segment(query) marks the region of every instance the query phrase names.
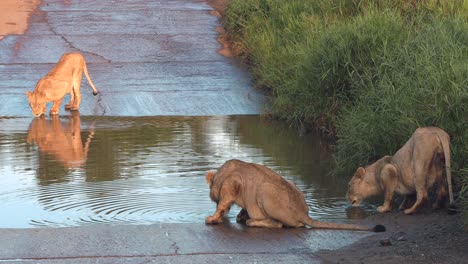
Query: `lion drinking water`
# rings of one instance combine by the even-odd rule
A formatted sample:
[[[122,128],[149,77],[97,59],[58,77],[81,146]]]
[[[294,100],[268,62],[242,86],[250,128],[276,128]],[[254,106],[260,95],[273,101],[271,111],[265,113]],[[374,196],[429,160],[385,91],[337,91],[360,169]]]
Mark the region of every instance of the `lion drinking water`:
[[[453,198],[451,181],[450,158],[450,138],[448,134],[440,128],[432,127],[426,127],[424,128],[418,128],[407,142],[392,156],[386,156],[365,168],[359,167],[350,181],[348,190],[347,197],[353,206],[358,206],[363,199],[370,196],[384,193],[384,201],[383,205],[378,207],[378,212],[386,212],[391,210],[391,204],[394,193],[398,193],[406,196],[400,207],[402,210],[405,206],[407,201],[407,196],[416,193],[416,201],[412,207],[403,211],[407,214],[412,214],[421,206],[424,201],[428,199],[428,190],[436,183],[436,199],[433,206],[436,209],[445,198],[447,193],[445,186],[443,174],[443,169],[445,166],[448,189],[451,206],[453,203]]]
[[[65,106],[66,109],[73,110],[78,110],[81,100],[80,86],[83,71],[87,79],[93,90],[93,94],[97,95],[97,90],[89,77],[84,57],[78,53],[64,53],[53,69],[45,76],[39,80],[33,92],[28,91],[27,94],[28,100],[34,116],[38,117],[46,113],[46,102],[54,102],[50,112],[51,115],[57,115],[59,112],[59,108],[64,96],[70,92],[70,103]]]
[[[229,160],[215,172],[212,171],[207,174],[206,179],[210,187],[210,196],[213,201],[217,203],[217,208],[215,214],[206,218],[206,224],[217,224],[223,221],[223,217],[228,213],[233,202],[242,208],[237,217],[238,222],[246,222],[247,226],[252,227],[280,228],[284,226],[293,227],[302,227],[306,225],[316,228],[338,229],[359,230],[381,232],[386,231],[384,226],[378,225],[373,228],[349,224],[343,224],[323,222],[311,219],[308,214],[309,209],[302,194],[293,183],[289,182],[272,170],[264,166],[252,163],[248,163],[238,160]]]

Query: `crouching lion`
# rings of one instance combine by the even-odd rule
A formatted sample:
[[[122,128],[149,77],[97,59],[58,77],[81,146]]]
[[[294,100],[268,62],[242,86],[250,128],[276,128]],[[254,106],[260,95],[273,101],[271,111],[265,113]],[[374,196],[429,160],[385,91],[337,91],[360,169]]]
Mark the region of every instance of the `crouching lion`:
[[[384,201],[383,205],[378,207],[378,212],[386,212],[391,210],[391,204],[394,193],[398,193],[404,195],[404,200],[400,206],[400,209],[405,209],[408,196],[416,194],[416,200],[412,207],[404,210],[405,214],[411,214],[417,211],[420,207],[428,198],[428,190],[436,183],[436,199],[432,208],[436,208],[445,200],[447,192],[445,185],[443,174],[443,169],[445,166],[448,189],[451,206],[453,203],[453,198],[451,180],[450,157],[450,138],[448,134],[440,128],[432,127],[426,127],[424,128],[418,128],[407,142],[392,156],[385,156],[374,163],[364,168],[359,167],[350,181],[347,194],[348,201],[354,206],[358,206],[364,198],[382,193],[384,194]]]
[[[241,222],[245,221],[247,226],[252,227],[280,228],[284,226],[291,227],[302,227],[306,225],[315,228],[338,229],[359,230],[381,232],[386,231],[384,226],[378,225],[372,228],[349,224],[330,223],[313,220],[308,215],[308,207],[301,192],[296,188],[294,184],[289,182],[272,170],[264,166],[252,163],[248,163],[238,160],[229,160],[215,172],[213,171],[208,172],[206,179],[210,187],[210,196],[213,201],[217,203],[217,208],[215,214],[207,217],[205,222],[208,224],[217,224],[223,221],[223,217],[228,213],[233,202],[242,208],[237,217],[237,221]]]
[[[73,110],[78,110],[81,100],[81,96],[80,89],[83,71],[87,79],[93,90],[93,95],[97,95],[97,91],[89,76],[84,57],[78,53],[64,53],[59,61],[52,70],[50,70],[48,74],[39,80],[33,92],[27,91],[28,100],[34,116],[38,117],[46,113],[46,102],[54,102],[50,112],[51,115],[57,115],[64,96],[70,92],[70,103],[65,106],[66,109]]]

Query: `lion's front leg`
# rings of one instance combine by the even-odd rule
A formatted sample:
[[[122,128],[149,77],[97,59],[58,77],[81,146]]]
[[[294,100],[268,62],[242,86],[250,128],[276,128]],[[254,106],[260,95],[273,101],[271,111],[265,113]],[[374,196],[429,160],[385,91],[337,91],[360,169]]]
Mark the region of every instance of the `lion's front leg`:
[[[394,193],[398,185],[398,183],[397,170],[395,166],[391,164],[386,164],[382,169],[381,174],[381,178],[382,184],[384,187],[384,201],[383,205],[378,207],[377,210],[381,213],[391,211],[391,205]]]
[[[378,207],[378,209],[377,207],[378,212],[383,213],[392,211],[391,210],[391,205],[385,201],[383,205]]]
[[[211,216],[209,216],[205,219],[205,223],[208,224],[217,224],[222,222],[223,221],[223,217],[229,212],[231,206],[234,202],[236,198],[238,188],[234,182],[230,183],[228,183],[224,185],[221,189],[220,194],[220,199],[217,205],[217,209],[215,213]]]
[[[59,111],[59,108],[61,104],[63,98],[55,101],[54,101],[53,105],[50,111],[50,115],[58,115]]]
[[[44,103],[44,104],[41,111],[41,115],[45,115],[47,108],[46,103]]]
[[[230,197],[228,197],[221,200],[218,205],[217,208],[216,212],[211,216],[206,217],[205,222],[207,224],[217,224],[223,222],[223,217],[229,212],[231,205],[235,202],[233,201],[235,200]]]

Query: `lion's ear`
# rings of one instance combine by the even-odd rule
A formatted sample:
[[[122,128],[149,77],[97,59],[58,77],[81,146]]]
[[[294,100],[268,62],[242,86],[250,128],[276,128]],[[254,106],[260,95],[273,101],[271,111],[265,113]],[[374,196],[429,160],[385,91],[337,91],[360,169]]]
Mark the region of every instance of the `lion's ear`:
[[[214,171],[209,171],[206,176],[206,180],[207,184],[211,186],[213,179],[214,175],[215,177],[216,172]]]
[[[356,172],[355,175],[355,177],[359,178],[363,178],[363,177],[365,174],[365,168],[361,167],[359,167]]]
[[[32,94],[30,91],[27,91],[26,93],[29,98]]]

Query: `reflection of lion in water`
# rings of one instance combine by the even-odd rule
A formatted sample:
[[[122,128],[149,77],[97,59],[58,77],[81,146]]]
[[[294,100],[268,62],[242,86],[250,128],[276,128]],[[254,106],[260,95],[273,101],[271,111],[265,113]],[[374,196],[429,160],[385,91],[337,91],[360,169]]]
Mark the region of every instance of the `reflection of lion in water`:
[[[409,195],[416,194],[416,201],[411,208],[405,209],[404,213],[409,214],[413,213],[420,208],[423,202],[428,199],[428,191],[433,185],[437,185],[436,194],[436,200],[434,204],[434,208],[438,207],[443,201],[447,194],[443,174],[444,166],[446,171],[446,177],[450,204],[453,204],[453,198],[451,181],[450,160],[450,138],[448,134],[440,128],[433,127],[417,128],[410,139],[392,156],[386,156],[365,168],[359,167],[350,181],[347,196],[348,200],[357,207],[364,198],[381,193],[384,193],[384,201],[383,205],[378,207],[378,212],[386,212],[391,210],[391,203],[394,193],[398,193],[404,195],[405,199],[400,207],[404,210]]]
[[[51,155],[57,160],[61,162],[66,168],[75,168],[84,165],[86,161],[90,143],[94,135],[94,131],[92,129],[84,145],[82,143],[80,123],[80,116],[78,112],[72,112],[72,116],[69,123],[61,122],[58,116],[52,116],[50,121],[43,116],[39,118],[34,118],[30,125],[27,138],[27,142],[30,143],[34,142],[38,147],[40,151],[46,154]]]
[[[208,183],[210,187],[210,198],[217,203],[217,210],[213,215],[206,218],[206,224],[216,224],[222,222],[223,218],[228,212],[233,203],[239,205],[242,209],[237,217],[237,221],[246,221],[247,226],[254,227],[280,228],[284,226],[295,227],[302,227],[306,225],[316,228],[360,230],[373,231],[380,232],[385,231],[384,227],[380,225],[372,228],[350,224],[343,224],[324,222],[311,219],[308,214],[309,209],[302,194],[295,185],[289,182],[272,170],[262,165],[235,160],[229,160],[215,172],[209,172],[206,177]]]
[[[50,101],[54,103],[50,111],[50,115],[57,115],[59,112],[59,108],[64,96],[70,92],[70,103],[65,106],[66,109],[73,110],[78,110],[81,100],[81,96],[80,89],[83,71],[87,79],[93,90],[93,94],[96,95],[97,91],[88,74],[85,59],[80,53],[64,53],[59,61],[51,71],[45,76],[39,80],[33,92],[28,91],[27,94],[28,100],[34,116],[38,117],[46,112],[46,103]]]

